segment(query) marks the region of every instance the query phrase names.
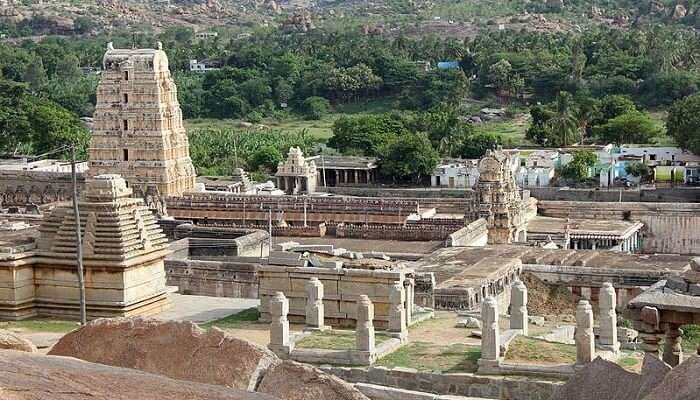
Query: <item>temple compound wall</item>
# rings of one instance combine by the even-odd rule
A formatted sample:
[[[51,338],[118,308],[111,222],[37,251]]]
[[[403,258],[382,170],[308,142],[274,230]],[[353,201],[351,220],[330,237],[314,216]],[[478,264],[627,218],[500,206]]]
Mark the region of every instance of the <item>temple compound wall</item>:
[[[89,175],[118,174],[124,178],[137,197],[178,195],[193,188],[195,183],[195,171],[189,155],[189,143],[182,120],[182,115],[177,96],[177,90],[169,70],[168,59],[160,44],[157,49],[114,49],[110,43],[103,59],[103,69],[97,91],[97,101],[94,116],[94,124],[89,151]]]
[[[88,318],[142,315],[159,313],[168,305],[163,261],[168,253],[167,240],[158,227],[155,216],[145,207],[143,200],[131,198],[132,192],[119,176],[107,175],[90,179],[79,203],[80,219],[83,235],[86,301]],[[75,228],[76,219],[71,206],[63,204],[54,209],[41,223],[38,230],[30,230],[7,236],[0,250],[0,283],[4,289],[0,293],[0,317],[8,319],[21,319],[39,315],[60,318],[77,318],[79,314],[79,293],[77,273]]]
[[[14,206],[22,207],[29,204],[42,205],[71,199],[73,193],[71,176],[69,172],[39,171],[33,171],[0,171],[0,203],[3,207]],[[78,173],[78,188],[80,193],[84,189],[85,183],[85,177],[84,173]]]
[[[267,265],[258,270],[260,286],[259,292],[261,303],[261,321],[269,322],[271,317],[269,306],[270,300],[278,292],[283,292],[289,303],[288,317],[290,322],[304,323],[306,318],[306,293],[305,286],[311,277],[318,278],[324,287],[323,304],[324,302],[325,323],[335,327],[354,327],[357,319],[357,303],[361,295],[367,295],[374,305],[374,326],[378,329],[384,329],[388,327],[391,302],[390,298],[392,286],[396,284],[404,285],[412,282],[413,270],[409,268],[398,267],[390,270],[373,270],[357,268],[336,268],[298,267]]]
[[[645,224],[641,250],[646,253],[685,254],[689,255],[700,254],[700,203],[612,203],[556,201],[541,201],[538,205],[538,211],[540,215],[551,217],[568,218],[585,218],[605,220],[622,220],[639,221]]]

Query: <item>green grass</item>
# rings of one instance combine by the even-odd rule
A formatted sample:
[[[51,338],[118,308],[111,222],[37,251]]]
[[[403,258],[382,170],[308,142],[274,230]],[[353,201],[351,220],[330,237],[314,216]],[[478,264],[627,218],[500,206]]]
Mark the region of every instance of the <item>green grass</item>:
[[[78,322],[44,319],[29,319],[31,320],[14,321],[0,322],[0,329],[24,332],[60,333],[67,333],[79,328]]]
[[[528,123],[523,123],[513,120],[505,120],[501,121],[494,121],[486,122],[474,126],[475,133],[488,133],[501,136],[504,144],[510,145],[531,144],[525,137],[525,134],[528,127]]]
[[[316,332],[306,337],[295,343],[295,347],[299,348],[333,350],[352,350],[356,348],[355,340],[356,336],[354,331],[329,330],[329,331]],[[391,339],[391,335],[379,332],[375,334],[375,340],[377,345],[387,340]]]
[[[700,325],[686,325],[681,327],[683,331],[682,342],[681,342],[684,352],[689,353],[695,353],[700,345]]]
[[[547,342],[543,340],[528,337],[518,336],[510,343],[504,359],[508,360],[560,364],[576,362],[576,347],[573,345]]]
[[[402,347],[378,361],[376,365],[390,368],[399,367],[414,368],[423,371],[464,372],[476,372],[477,368],[477,361],[481,354],[480,348],[461,344],[454,344],[447,346],[441,346],[429,343],[421,342],[412,342]]]
[[[256,322],[260,316],[260,313],[258,309],[254,307],[242,311],[236,314],[231,315],[224,318],[208,322],[200,325],[201,328],[206,329],[213,327],[216,327],[222,329],[234,329],[241,328]]]

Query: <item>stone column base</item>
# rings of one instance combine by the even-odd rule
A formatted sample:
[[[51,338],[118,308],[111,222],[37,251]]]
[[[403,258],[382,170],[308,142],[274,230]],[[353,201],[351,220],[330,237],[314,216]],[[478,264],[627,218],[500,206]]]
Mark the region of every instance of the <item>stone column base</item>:
[[[272,351],[274,353],[279,357],[283,359],[289,359],[289,357],[294,348],[294,344],[290,342],[290,344],[285,346],[283,345],[274,345],[270,344],[268,345],[268,349]]]
[[[495,360],[480,359],[477,361],[478,367],[477,374],[501,374],[500,367],[501,359]]]

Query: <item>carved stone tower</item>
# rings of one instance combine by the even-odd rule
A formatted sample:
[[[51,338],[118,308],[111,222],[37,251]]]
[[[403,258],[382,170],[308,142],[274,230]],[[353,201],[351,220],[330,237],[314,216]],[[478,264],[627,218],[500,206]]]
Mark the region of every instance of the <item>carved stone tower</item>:
[[[177,97],[177,89],[170,75],[168,59],[159,42],[157,49],[115,49],[110,42],[103,59],[103,71],[97,90],[97,102],[94,117],[94,126],[89,151],[89,175],[119,174],[124,178],[136,197],[155,199],[171,195],[178,195],[194,188],[195,172],[189,154],[189,142],[183,125],[181,111]],[[147,200],[147,205],[152,206],[151,201]]]
[[[488,243],[493,244],[504,244],[526,240],[527,218],[522,198],[512,173],[510,156],[499,150],[489,152],[479,161],[479,169],[480,175],[476,186],[478,217],[486,219],[488,223]]]

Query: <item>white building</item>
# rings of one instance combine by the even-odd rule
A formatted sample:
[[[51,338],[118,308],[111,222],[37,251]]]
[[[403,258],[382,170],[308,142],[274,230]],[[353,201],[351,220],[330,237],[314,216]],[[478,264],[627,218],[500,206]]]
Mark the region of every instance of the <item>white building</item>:
[[[221,64],[217,62],[213,62],[205,60],[199,61],[195,59],[191,59],[189,63],[190,71],[198,73],[204,73],[208,71],[218,70],[221,66]]]
[[[478,160],[459,160],[457,161],[440,165],[436,168],[431,177],[431,186],[435,187],[458,188],[471,188],[476,184],[479,177]]]
[[[561,161],[559,152],[552,150],[538,150],[529,153],[520,159],[520,165],[515,174],[517,183],[521,187],[544,187],[548,186],[555,175],[555,170]]]

